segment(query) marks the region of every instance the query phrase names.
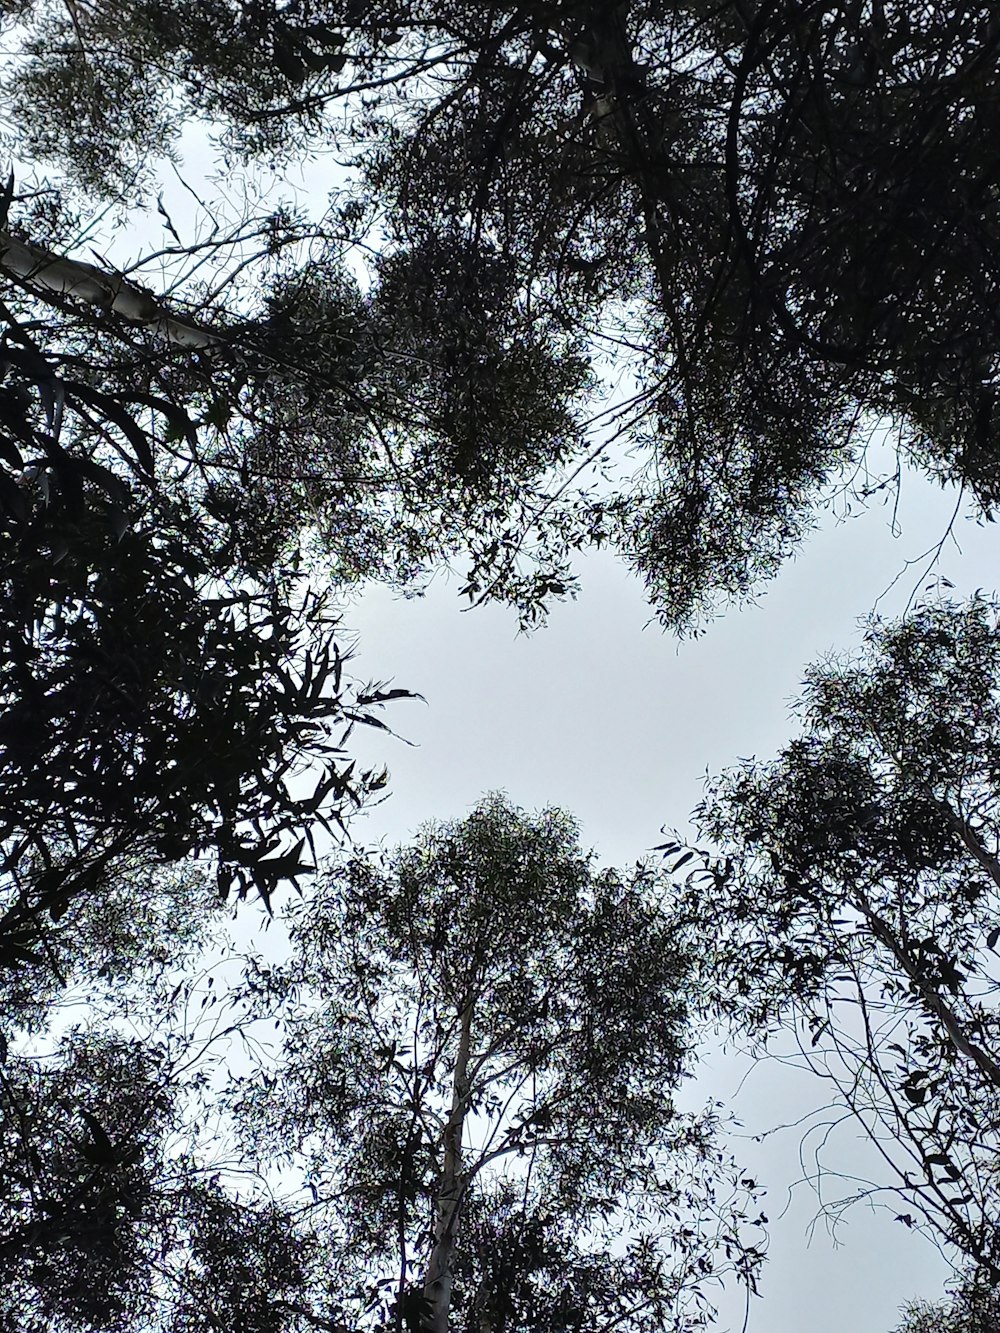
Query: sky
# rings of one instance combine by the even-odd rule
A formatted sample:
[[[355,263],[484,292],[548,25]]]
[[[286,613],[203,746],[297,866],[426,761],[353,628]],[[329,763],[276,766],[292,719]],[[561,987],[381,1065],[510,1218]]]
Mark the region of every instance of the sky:
[[[596,554],[580,562],[581,595],[554,610],[547,628],[521,636],[512,613],[499,608],[463,609],[456,580],[437,579],[423,598],[405,599],[377,587],[345,611],[345,623],[360,636],[352,672],[417,691],[427,700],[394,703],[384,718],[405,741],[370,729],[351,738],[352,755],[391,769],[390,796],[352,827],[358,842],[404,841],[422,821],[462,816],[485,791],[501,789],[525,809],[558,804],[579,818],[583,844],[594,848],[604,864],[629,864],[663,841],[662,827],[683,829],[707,774],[750,756],[769,757],[795,730],[789,713],[806,665],[826,655],[859,647],[863,619],[875,605],[880,615],[896,615],[941,576],[955,584],[954,597],[996,587],[996,532],[960,514],[935,563],[926,553],[948,533],[957,497],[920,477],[904,475],[893,537],[891,502],[840,522],[832,514],[755,605],[723,616],[698,640],[678,643],[653,622],[640,582],[609,554]],[[711,1047],[688,1099],[692,1105],[719,1098],[743,1123],[732,1150],[769,1187],[770,1257],[746,1333],[891,1333],[904,1300],[939,1297],[949,1270],[931,1245],[892,1220],[894,1213],[851,1208],[833,1233],[817,1215],[817,1196],[800,1181],[827,1123],[822,1117],[805,1141],[799,1125],[755,1142],[754,1138],[821,1106],[825,1096],[818,1080],[772,1061],[749,1070],[746,1061]],[[849,1124],[836,1130],[825,1147],[825,1161],[863,1175],[865,1149]],[[724,1327],[741,1330],[745,1312],[742,1298],[723,1299]],[[846,1187],[828,1179],[823,1186],[832,1199]]]

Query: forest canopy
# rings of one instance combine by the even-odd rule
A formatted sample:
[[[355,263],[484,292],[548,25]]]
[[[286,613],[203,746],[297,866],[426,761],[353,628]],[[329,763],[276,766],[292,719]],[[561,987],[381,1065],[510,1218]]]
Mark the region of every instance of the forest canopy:
[[[458,560],[470,597],[509,599],[529,617],[569,587],[572,550],[610,543],[640,570],[664,623],[689,629],[724,601],[749,597],[801,541],[823,500],[882,425],[903,459],[962,486],[987,516],[995,505],[997,168],[992,152],[1000,28],[993,6],[895,3],[551,4],[190,3],[17,5],[6,12],[10,153],[59,185],[12,199],[8,245],[37,245],[36,259],[0,260],[37,297],[50,255],[78,257],[88,208],[150,206],[156,163],[180,152],[184,129],[207,123],[230,162],[275,167],[307,151],[331,155],[347,172],[316,226],[279,207],[200,242],[179,236],[128,274],[138,285],[168,264],[171,313],[118,291],[96,298],[183,342],[194,325],[211,333],[198,355],[127,353],[79,302],[84,274],[66,274],[58,303],[110,395],[142,388],[194,415],[197,454],[225,505],[233,484],[251,504],[252,541],[280,540],[308,521],[340,575],[409,578],[430,562]]]
[[[994,6],[864,0],[522,3],[325,0],[16,0],[0,13],[0,596],[0,1251],[6,1264],[0,1318],[13,1333],[307,1333],[681,1333],[707,1324],[722,1280],[754,1293],[767,1244],[758,1181],[730,1156],[723,1107],[684,1101],[700,1043],[723,1030],[758,1058],[770,1040],[789,1036],[880,1154],[884,1174],[857,1197],[889,1199],[901,1226],[933,1235],[960,1275],[945,1302],[908,1307],[904,1333],[990,1333],[1000,1272],[997,1214],[1000,681],[999,607],[987,597],[915,604],[898,622],[872,621],[860,656],[828,660],[808,672],[796,740],[709,781],[694,846],[678,833],[659,863],[600,869],[561,808],[529,814],[500,794],[390,850],[360,847],[351,821],[389,781],[355,757],[358,728],[389,729],[419,684],[354,678],[347,601],[375,584],[417,594],[437,572],[456,573],[467,606],[501,602],[528,628],[576,589],[578,556],[607,547],[639,575],[661,624],[682,638],[757,595],[802,543],[836,493],[864,503],[917,467],[992,521],[999,501],[1000,20]]]

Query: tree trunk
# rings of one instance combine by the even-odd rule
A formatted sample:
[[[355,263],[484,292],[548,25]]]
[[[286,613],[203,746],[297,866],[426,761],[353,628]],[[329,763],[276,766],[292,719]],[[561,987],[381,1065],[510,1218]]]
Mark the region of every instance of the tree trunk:
[[[94,265],[82,261],[60,257],[45,249],[14,237],[7,230],[0,230],[0,268],[12,274],[40,294],[51,292],[80,299],[116,313],[132,323],[146,326],[165,341],[193,349],[203,349],[218,343],[220,338],[210,332],[172,317],[151,291],[128,281],[120,274],[107,273]]]
[[[424,1326],[428,1333],[448,1333],[453,1283],[455,1244],[465,1182],[462,1159],[464,1122],[468,1107],[469,1091],[468,1070],[471,1046],[471,1033],[475,999],[471,996],[463,1009],[453,1080],[451,1111],[443,1135],[443,1166],[437,1201],[433,1248],[429,1257],[423,1289],[428,1308]]]

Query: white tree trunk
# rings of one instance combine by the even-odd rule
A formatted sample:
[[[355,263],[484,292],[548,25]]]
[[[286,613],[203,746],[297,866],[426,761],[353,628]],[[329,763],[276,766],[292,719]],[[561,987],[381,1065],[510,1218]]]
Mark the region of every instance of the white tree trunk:
[[[152,292],[128,281],[121,275],[105,272],[96,266],[85,262],[58,256],[40,247],[12,236],[8,231],[0,229],[0,267],[41,293],[46,291],[69,296],[99,305],[133,323],[147,326],[160,337],[177,345],[197,350],[217,344],[220,340],[216,335],[171,316]]]
[[[428,1260],[423,1291],[430,1310],[424,1324],[428,1333],[448,1333],[454,1274],[454,1260],[458,1224],[466,1181],[463,1172],[463,1130],[469,1102],[468,1070],[471,1047],[472,1022],[475,1002],[474,997],[469,999],[461,1016],[461,1025],[453,1079],[451,1112],[443,1133],[443,1158],[442,1175],[437,1200],[433,1247]]]

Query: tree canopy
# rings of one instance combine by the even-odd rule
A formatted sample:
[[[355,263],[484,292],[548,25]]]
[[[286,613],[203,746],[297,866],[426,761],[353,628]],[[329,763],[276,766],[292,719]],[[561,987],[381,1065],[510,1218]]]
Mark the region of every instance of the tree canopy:
[[[191,912],[187,954],[177,930],[170,960],[150,953],[163,931],[133,929],[130,973],[92,960],[84,1022],[60,1032],[59,1005],[48,1002],[41,1017],[7,993],[0,1059],[0,1249],[12,1274],[0,1306],[11,1333],[124,1333],[137,1327],[172,1333],[405,1330],[528,1333],[691,1330],[709,1322],[715,1286],[728,1274],[753,1289],[764,1253],[755,1182],[742,1176],[723,1148],[716,1112],[681,1111],[675,1093],[690,1061],[686,957],[676,949],[659,900],[667,885],[651,868],[599,872],[580,847],[573,821],[556,809],[528,815],[493,796],[459,822],[425,828],[412,844],[376,858],[343,854],[325,865],[318,887],[289,914],[289,955],[236,956],[231,943],[210,939],[206,912]]]
[[[790,1024],[804,1055],[876,1144],[887,1178],[872,1182],[873,1197],[891,1188],[899,1221],[910,1227],[927,1224],[994,1283],[1000,1273],[995,1128],[1000,1095],[996,957],[1000,928],[997,779],[1000,756],[1000,635],[997,604],[980,597],[968,603],[931,605],[897,622],[873,624],[863,654],[813,668],[799,709],[804,731],[773,762],[745,764],[711,782],[698,822],[717,853],[688,879],[686,912],[703,946],[702,1003],[759,1036]]]
[[[500,797],[388,854],[330,853],[352,813],[386,781],[353,762],[349,736],[409,690],[350,679],[341,602],[373,580],[414,592],[438,569],[458,570],[466,599],[508,603],[528,626],[573,589],[576,553],[610,545],[640,573],[662,623],[688,633],[726,603],[751,597],[802,541],[836,486],[866,499],[892,481],[861,466],[874,435],[992,517],[997,505],[1000,25],[994,6],[873,0],[586,1],[334,0],[14,0],[1,13],[0,140],[11,167],[0,206],[0,1243],[7,1271],[0,1317],[15,1333],[300,1332],[640,1333],[696,1327],[711,1315],[707,1285],[729,1271],[752,1288],[760,1261],[755,1185],[723,1152],[716,1118],[677,1109],[700,1021],[726,1021],[761,1043],[783,1029],[865,1130],[886,1171],[860,1193],[889,1198],[901,1225],[934,1230],[966,1273],[949,1303],[907,1311],[905,1332],[991,1329],[1000,1267],[996,1157],[1000,1068],[994,960],[1000,943],[1000,607],[982,597],[872,625],[863,655],[814,668],[801,707],[803,734],[770,763],[745,763],[712,783],[698,816],[707,851],[670,844],[668,870],[596,871],[564,813],[525,815]],[[304,895],[288,919],[288,953],[212,990],[218,902],[257,896],[269,914],[284,884]],[[292,166],[330,166],[307,202],[289,203]],[[209,139],[220,175],[191,178],[187,149]],[[208,1119],[229,1160],[218,1167],[197,1127]],[[238,1036],[245,1068],[206,1053]]]
[[[674,1095],[687,1061],[687,962],[671,943],[669,919],[657,901],[665,887],[650,870],[595,872],[567,815],[552,810],[529,816],[494,796],[459,822],[433,826],[380,861],[357,857],[330,871],[316,896],[293,912],[293,961],[250,981],[253,989],[295,995],[295,1005],[283,1006],[284,1058],[238,1088],[238,1104],[255,1155],[279,1148],[302,1172],[313,1221],[333,1242],[344,1285],[335,1317],[349,1327],[542,1333],[692,1328],[707,1316],[709,1279],[730,1271],[752,1286],[762,1254],[752,1212],[753,1181],[743,1180],[715,1141],[714,1119],[680,1112]]]
[[[903,1321],[895,1333],[994,1333],[1000,1325],[1000,1315],[995,1286],[971,1279],[966,1275],[945,1300],[936,1303],[926,1302],[914,1302],[905,1308]]]
[[[711,605],[750,594],[803,538],[827,489],[860,454],[876,421],[888,421],[902,456],[962,485],[988,515],[995,503],[996,165],[992,152],[1000,29],[991,6],[859,0],[792,5],[728,3],[392,4],[373,13],[351,0],[305,0],[291,5],[169,3],[16,7],[7,22],[18,48],[7,89],[22,131],[17,150],[98,196],[129,200],[193,118],[212,118],[230,160],[276,163],[307,148],[334,152],[352,173],[325,218],[323,243],[279,282],[279,294],[239,304],[218,271],[188,298],[221,340],[206,351],[227,413],[262,423],[289,504],[303,454],[330,447],[353,417],[348,468],[317,468],[340,521],[320,525],[336,558],[366,487],[402,502],[388,530],[410,532],[414,560],[464,559],[469,593],[535,607],[567,588],[566,555],[578,546],[611,541],[642,571],[665,622],[690,627]],[[586,362],[599,375],[609,355],[632,382],[585,431]],[[377,250],[369,275],[386,295],[348,293],[340,263],[361,245]],[[12,216],[28,241],[65,253],[69,227],[29,214]],[[235,392],[227,365],[260,363],[259,324],[270,330],[263,387]],[[577,469],[628,450],[636,472],[576,485]],[[319,309],[326,329],[306,367],[281,351],[314,336]],[[305,402],[312,424],[291,450],[285,441]]]

